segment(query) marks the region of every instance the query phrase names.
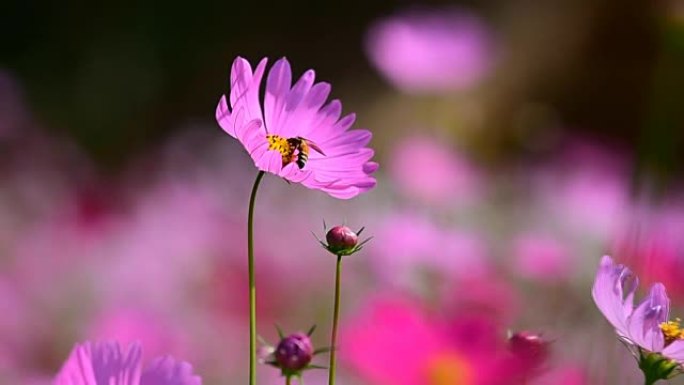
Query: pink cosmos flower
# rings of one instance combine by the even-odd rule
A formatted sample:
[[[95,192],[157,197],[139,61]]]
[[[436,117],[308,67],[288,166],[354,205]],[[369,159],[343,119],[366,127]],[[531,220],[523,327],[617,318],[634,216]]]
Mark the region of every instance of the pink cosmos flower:
[[[371,385],[510,385],[520,383],[518,363],[506,348],[503,339],[490,319],[459,314],[459,318],[447,321],[432,316],[420,305],[411,300],[389,298],[372,300],[363,311],[341,328],[340,358]]]
[[[517,235],[513,241],[512,250],[513,259],[512,267],[519,275],[542,283],[551,284],[556,284],[567,281],[572,276],[574,267],[567,245],[552,236],[539,232],[530,232]]]
[[[224,94],[217,106],[216,118],[220,126],[229,134],[239,140],[252,158],[258,169],[280,176],[290,182],[299,183],[310,189],[321,190],[336,198],[349,199],[374,187],[377,182],[371,175],[379,166],[370,160],[375,152],[367,146],[372,136],[368,130],[349,130],[355,120],[355,114],[350,114],[341,118],[341,103],[337,99],[325,104],[331,89],[330,85],[324,82],[314,83],[315,75],[314,70],[307,70],[293,86],[290,64],[285,58],[278,60],[270,70],[266,81],[263,111],[260,101],[260,87],[267,60],[262,58],[253,73],[249,62],[239,56],[234,62],[231,71],[231,91],[228,99]]]
[[[368,54],[372,62],[393,85],[407,92],[420,93],[420,92],[461,90],[470,88],[475,85],[488,73],[493,61],[493,46],[491,34],[484,22],[471,13],[457,10],[426,10],[405,12],[380,21],[371,28],[368,34],[366,44]]]
[[[680,328],[679,321],[669,321],[670,302],[664,287],[661,283],[656,283],[651,287],[647,296],[635,308],[633,304],[634,294],[638,285],[638,280],[625,265],[616,265],[610,257],[604,256],[601,260],[592,290],[592,296],[598,308],[612,325],[621,339],[635,349],[635,354],[641,357],[649,353],[658,353],[680,364],[684,363],[684,330]]]
[[[442,140],[425,136],[410,136],[399,141],[392,151],[389,166],[389,173],[402,192],[411,197],[429,203],[449,205],[462,205],[476,202],[484,195],[483,180],[481,173],[464,155],[451,148]]]
[[[53,385],[202,385],[201,378],[193,374],[192,366],[185,362],[177,361],[169,356],[156,358],[143,372],[141,368],[141,348],[139,344],[133,344],[125,351],[116,343],[93,343],[87,342],[75,346],[67,360],[55,378]]]

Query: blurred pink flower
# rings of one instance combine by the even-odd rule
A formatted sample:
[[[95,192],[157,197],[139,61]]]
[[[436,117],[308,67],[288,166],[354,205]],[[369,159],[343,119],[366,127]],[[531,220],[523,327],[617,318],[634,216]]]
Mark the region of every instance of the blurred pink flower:
[[[678,302],[684,301],[684,240],[681,235],[684,234],[684,207],[680,204],[666,204],[659,207],[646,207],[636,210],[623,231],[616,238],[614,247],[617,254],[622,255],[646,283],[662,282],[668,289],[674,300]]]
[[[147,310],[130,308],[112,308],[101,313],[90,325],[89,339],[98,340],[115,340],[124,345],[128,345],[140,341],[149,353],[155,356],[170,352],[176,354],[186,354],[188,350],[182,329],[177,331],[171,320]]]
[[[270,70],[267,78],[263,112],[259,98],[260,85],[267,61],[266,57],[260,61],[253,73],[250,63],[238,56],[233,63],[231,75],[230,107],[225,94],[220,100],[216,113],[216,119],[224,131],[239,140],[248,152],[259,170],[270,172],[294,183],[300,183],[307,188],[321,190],[336,198],[348,199],[374,188],[376,181],[371,175],[379,166],[371,161],[374,151],[366,147],[372,136],[368,130],[349,130],[355,120],[355,114],[350,114],[340,119],[341,104],[337,99],[323,106],[331,90],[329,83],[314,83],[315,75],[314,70],[308,70],[292,87],[291,82],[292,73],[289,62],[284,58],[277,61]]]
[[[503,339],[492,324],[480,319],[468,322],[467,317],[460,319],[467,322],[452,323],[432,318],[424,309],[408,300],[387,298],[373,300],[355,317],[342,327],[340,345],[340,358],[371,384],[378,385],[437,385],[514,384],[519,383],[520,377],[511,353],[505,348]]]
[[[186,362],[176,360],[169,356],[156,358],[145,370],[141,372],[141,359],[142,353],[140,344],[134,344],[124,351],[117,343],[93,343],[87,342],[75,346],[70,355],[55,378],[54,385],[201,385],[202,380],[193,373],[192,366]]]
[[[407,11],[379,21],[370,28],[366,41],[366,50],[371,61],[390,82],[398,88],[407,92],[439,92],[472,88],[488,73],[493,61],[493,38],[485,23],[472,13],[456,9]]]
[[[502,328],[508,327],[520,313],[522,307],[520,295],[516,287],[504,279],[495,271],[491,271],[485,274],[474,274],[469,277],[466,270],[462,279],[458,285],[454,285],[443,293],[442,309],[450,314],[469,314],[478,319],[490,319],[488,323],[480,322],[489,325],[495,324]]]
[[[409,284],[419,278],[421,273],[430,272],[448,280],[464,276],[473,277],[484,274],[488,271],[487,247],[483,240],[475,233],[440,226],[424,216],[410,213],[393,214],[384,219],[375,232],[371,248],[373,255],[370,259],[374,270],[383,281],[390,283]]]
[[[389,163],[389,173],[401,191],[411,198],[416,198],[424,202],[455,206],[459,206],[481,197],[483,181],[478,171],[464,156],[448,146],[442,141],[426,136],[411,136],[403,139],[393,147]]]
[[[101,300],[120,306],[144,306],[156,309],[169,309],[186,306],[195,288],[199,287],[209,275],[209,264],[215,258],[222,255],[225,250],[243,241],[225,231],[229,224],[220,214],[220,197],[204,184],[196,183],[192,185],[179,181],[164,180],[145,191],[137,191],[137,200],[132,209],[109,234],[103,257],[90,267],[98,278],[96,283]],[[178,294],[169,297],[170,291]]]
[[[513,241],[512,249],[513,261],[511,261],[512,268],[522,277],[544,283],[560,283],[568,279],[572,276],[574,268],[569,250],[567,245],[551,236],[541,233],[535,233],[531,232],[518,235]]]
[[[537,175],[534,193],[539,195],[534,199],[539,202],[544,217],[553,217],[564,227],[568,228],[590,240],[608,241],[625,222],[627,211],[630,207],[629,190],[629,171],[625,158],[599,145],[587,141],[575,140],[559,152],[558,156],[552,165]]]

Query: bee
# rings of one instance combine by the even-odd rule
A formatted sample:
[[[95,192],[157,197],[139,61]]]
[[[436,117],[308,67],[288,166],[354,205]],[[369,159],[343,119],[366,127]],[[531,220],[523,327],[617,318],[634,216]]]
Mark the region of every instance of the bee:
[[[296,137],[292,138],[288,138],[287,142],[289,146],[289,153],[282,158],[288,161],[283,163],[288,163],[295,161],[299,169],[303,169],[307,162],[310,153],[310,149],[312,149],[318,153],[325,156],[324,152],[322,151],[320,147],[311,141],[306,139],[302,137]],[[297,151],[296,158],[295,157],[295,151]]]

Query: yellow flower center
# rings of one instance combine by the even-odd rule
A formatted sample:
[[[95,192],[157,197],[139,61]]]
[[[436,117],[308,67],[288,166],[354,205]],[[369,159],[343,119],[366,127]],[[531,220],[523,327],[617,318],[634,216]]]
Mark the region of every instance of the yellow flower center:
[[[430,360],[426,368],[427,385],[469,385],[473,383],[471,366],[459,355],[454,353],[445,353],[438,356]]]
[[[270,134],[266,136],[269,143],[268,149],[280,152],[282,156],[283,161],[283,165],[289,164],[294,158],[294,154],[296,147],[286,138],[278,135]]]
[[[269,144],[268,150],[278,151],[282,157],[282,165],[284,167],[295,161],[299,169],[303,169],[307,162],[311,148],[320,153],[323,154],[321,149],[316,145],[309,141],[301,137],[286,138],[278,135],[270,134],[266,137]]]
[[[674,321],[670,321],[664,322],[659,325],[667,341],[671,342],[678,339],[684,339],[684,330],[681,326],[681,319],[677,317]]]

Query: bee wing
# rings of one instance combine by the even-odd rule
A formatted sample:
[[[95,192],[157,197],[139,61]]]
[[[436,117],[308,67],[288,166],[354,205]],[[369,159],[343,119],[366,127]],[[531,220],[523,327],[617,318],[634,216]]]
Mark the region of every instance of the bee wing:
[[[311,148],[320,154],[324,156],[326,155],[323,151],[318,145],[311,141],[306,139],[304,139]]]

